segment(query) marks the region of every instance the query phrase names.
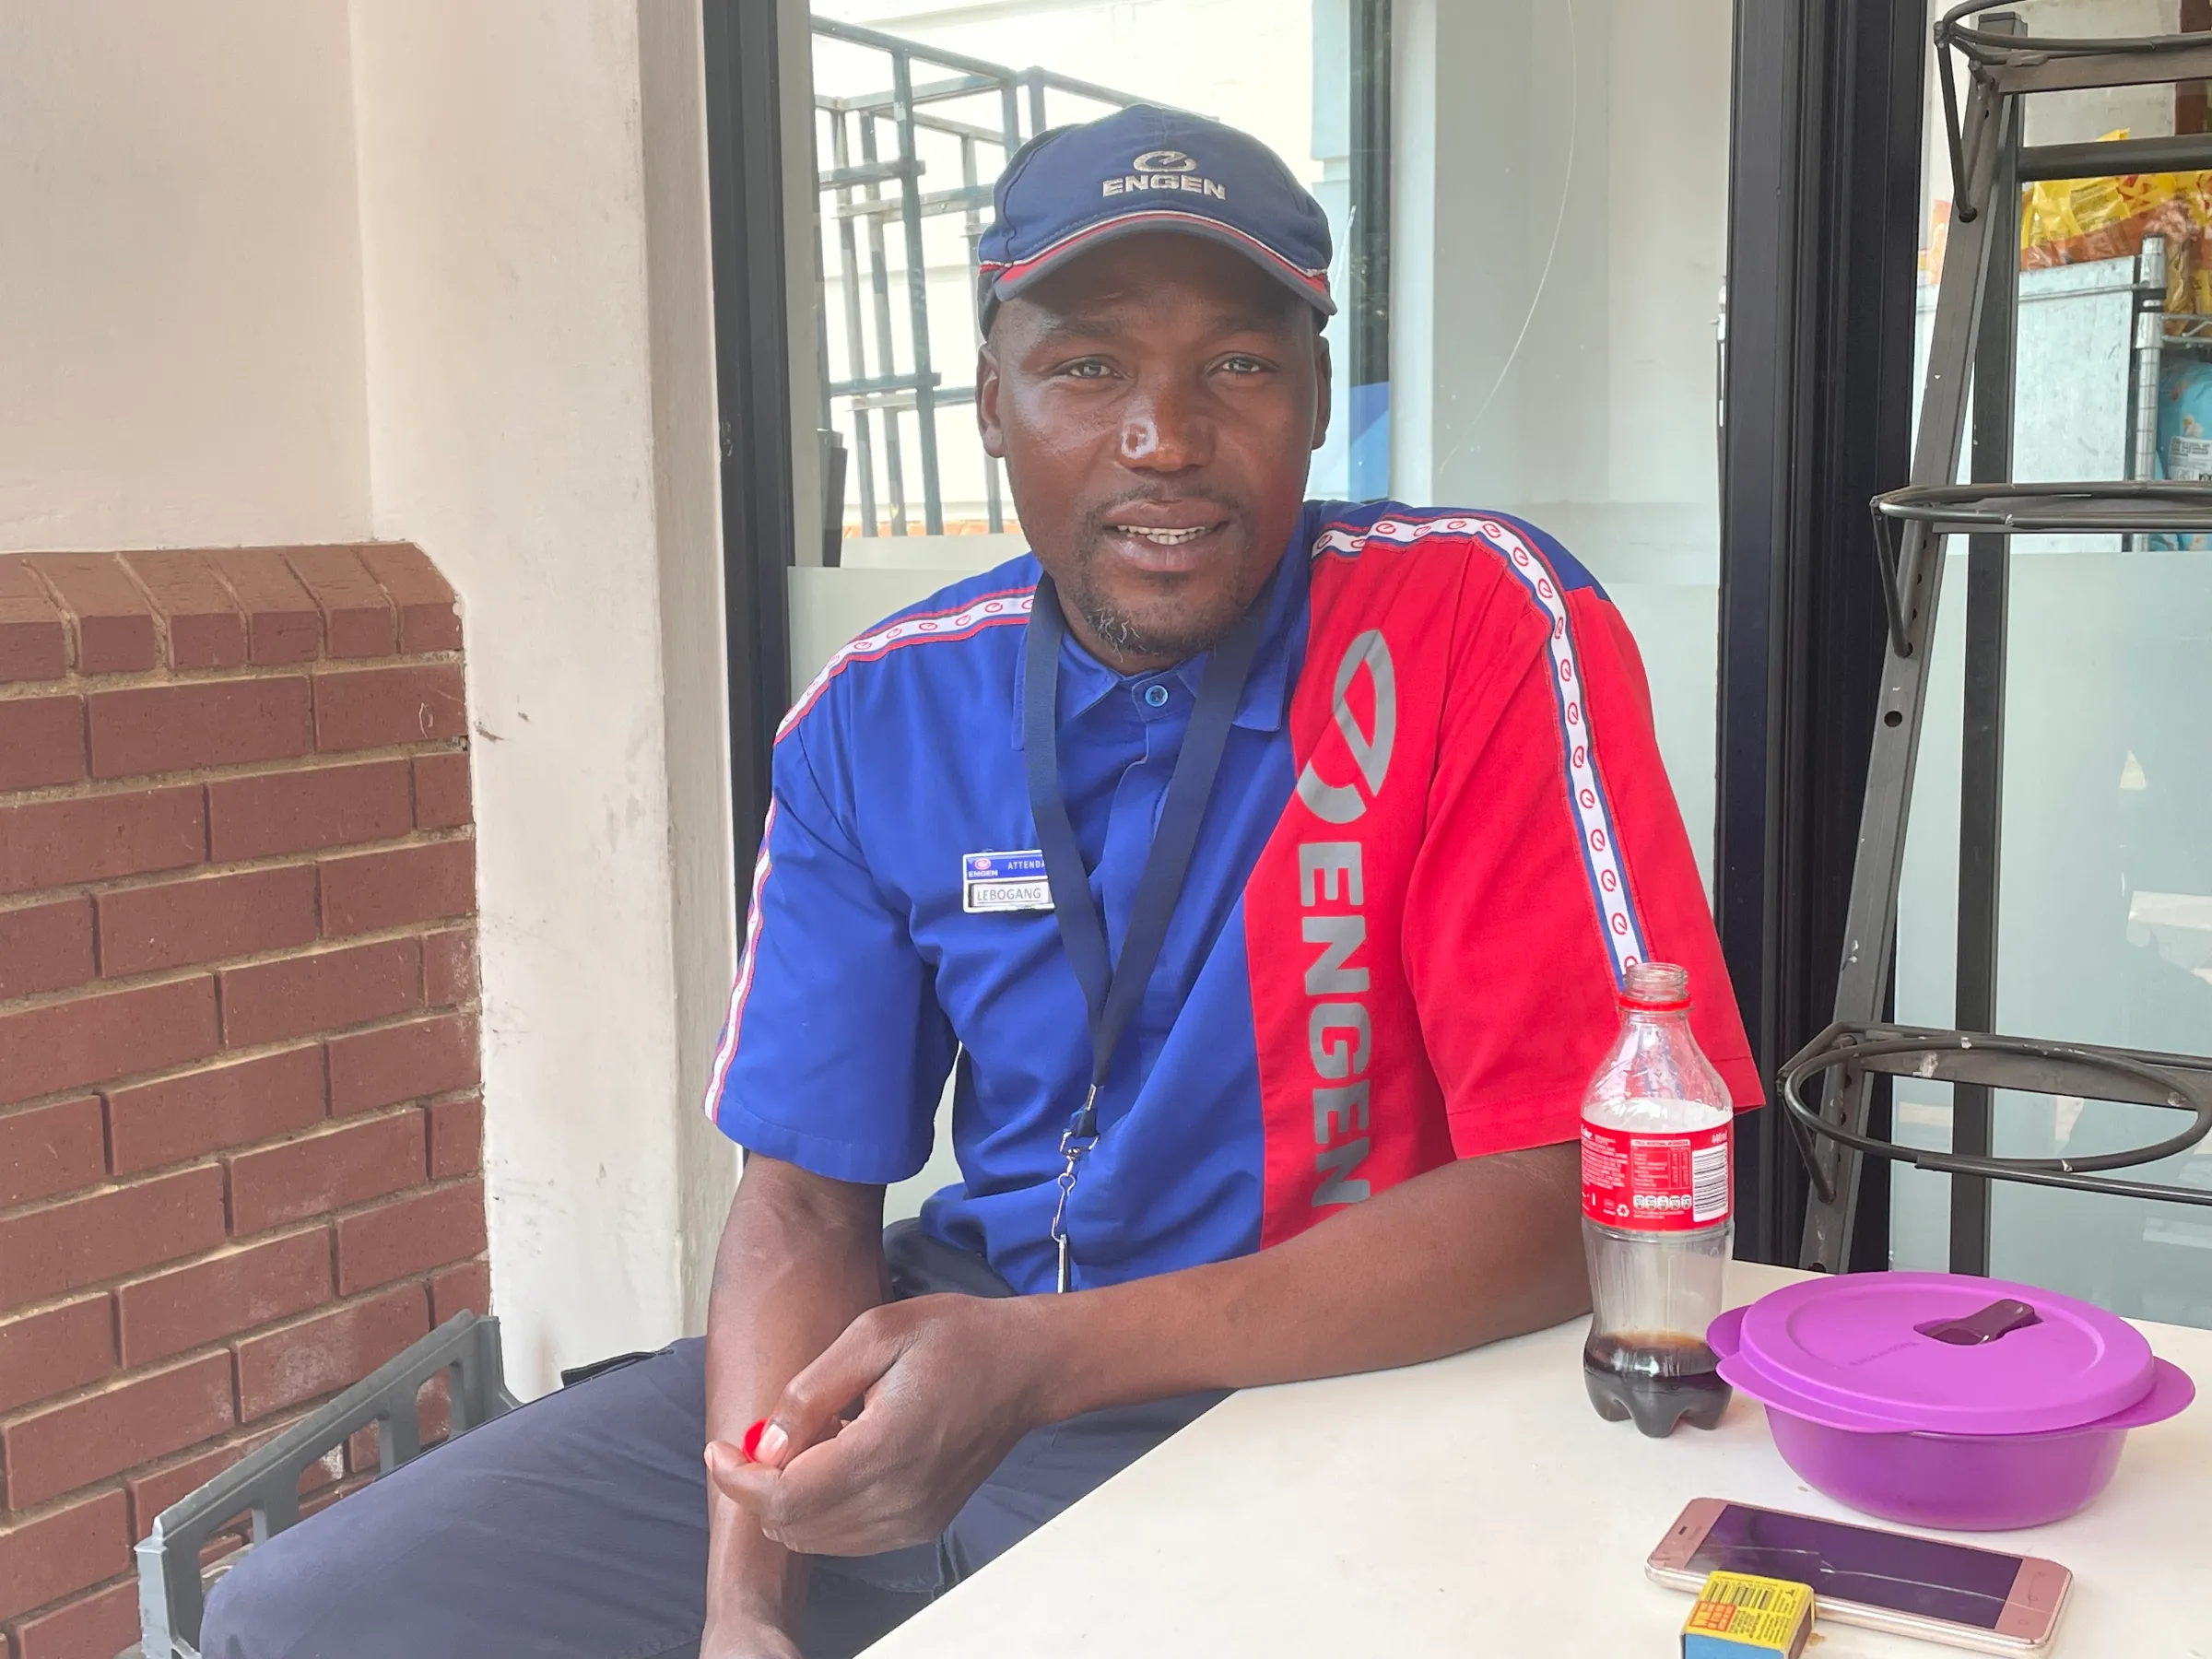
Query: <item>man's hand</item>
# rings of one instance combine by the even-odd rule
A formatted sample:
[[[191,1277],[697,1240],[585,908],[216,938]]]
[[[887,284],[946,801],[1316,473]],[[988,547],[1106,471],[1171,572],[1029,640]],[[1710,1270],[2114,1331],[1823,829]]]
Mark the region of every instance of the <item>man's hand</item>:
[[[1579,1147],[1567,1144],[1456,1161],[1404,1182],[1277,1246],[1235,1259],[1077,1294],[988,1299],[940,1295],[865,1311],[783,1392],[749,1464],[732,1440],[745,1431],[724,1418],[706,1456],[717,1500],[752,1516],[765,1539],[801,1554],[861,1555],[934,1539],[1025,1431],[1085,1411],[1207,1389],[1233,1388],[1414,1363],[1557,1323],[1589,1307],[1580,1241]]]
[[[709,1444],[707,1463],[715,1486],[756,1518],[764,1535],[789,1549],[811,1555],[856,1556],[933,1540],[1023,1434],[1041,1423],[1052,1368],[1035,1298],[995,1300],[945,1294],[877,1308],[861,1314],[822,1355],[793,1380],[771,1415],[752,1462],[726,1441]]]

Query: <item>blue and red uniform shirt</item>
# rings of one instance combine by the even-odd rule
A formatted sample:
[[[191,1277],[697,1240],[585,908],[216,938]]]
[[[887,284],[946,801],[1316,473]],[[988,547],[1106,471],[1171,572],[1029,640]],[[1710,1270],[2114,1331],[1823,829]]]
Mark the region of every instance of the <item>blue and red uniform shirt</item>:
[[[1446,1160],[1575,1139],[1582,1091],[1618,1027],[1614,991],[1626,968],[1647,957],[1688,968],[1697,1038],[1741,1104],[1760,1093],[1687,836],[1658,753],[1643,669],[1629,631],[1595,582],[1548,535],[1503,514],[1309,502],[1277,580],[1266,624],[1160,959],[1099,1100],[1101,1135],[1074,1190],[1067,1219],[1078,1286],[1111,1283],[1251,1253]],[[1049,910],[970,910],[967,859],[1037,848],[1021,756],[1022,640],[1039,565],[1026,555],[895,617],[841,649],[782,722],[737,977],[706,1104],[721,1129],[745,1147],[841,1181],[889,1183],[920,1171],[948,1070],[960,1180],[928,1201],[922,1224],[947,1242],[982,1253],[1019,1290],[1050,1288],[1059,1141],[1090,1072],[1085,1004]],[[1129,677],[1106,669],[1070,639],[1064,647],[1059,711],[1065,794],[1116,955],[1205,660]]]

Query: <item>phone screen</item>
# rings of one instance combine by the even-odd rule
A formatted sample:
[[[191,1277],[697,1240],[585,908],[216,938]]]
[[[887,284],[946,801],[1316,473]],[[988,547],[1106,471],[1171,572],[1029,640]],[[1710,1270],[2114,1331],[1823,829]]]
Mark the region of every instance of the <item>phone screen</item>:
[[[1977,1629],[1995,1630],[2022,1563],[2022,1558],[1951,1544],[1736,1504],[1727,1504],[1687,1565],[1700,1576],[1718,1569],[1809,1583],[1817,1596],[1930,1618]]]

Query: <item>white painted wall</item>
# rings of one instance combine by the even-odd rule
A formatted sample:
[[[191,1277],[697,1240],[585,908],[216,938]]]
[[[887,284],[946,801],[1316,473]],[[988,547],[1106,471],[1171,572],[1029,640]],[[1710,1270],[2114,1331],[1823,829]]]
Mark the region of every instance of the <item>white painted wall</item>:
[[[730,982],[735,921],[728,810],[712,322],[699,0],[16,0],[0,17],[0,549],[409,538],[423,546],[462,593],[470,652],[486,1025],[487,1169],[494,1294],[518,1391],[550,1387],[558,1368],[696,1330],[736,1159],[698,1110]]]
[[[467,602],[477,765],[486,1030],[487,1161],[495,1294],[518,1387],[546,1388],[559,1366],[664,1340],[700,1316],[705,1263],[735,1161],[696,1105],[728,976],[731,898],[722,818],[719,627],[707,253],[695,0],[544,6],[515,0],[360,0],[351,17],[358,118],[373,528],[419,542]]]
[[[370,517],[346,0],[18,0],[0,7],[0,550],[341,540],[365,535]]]

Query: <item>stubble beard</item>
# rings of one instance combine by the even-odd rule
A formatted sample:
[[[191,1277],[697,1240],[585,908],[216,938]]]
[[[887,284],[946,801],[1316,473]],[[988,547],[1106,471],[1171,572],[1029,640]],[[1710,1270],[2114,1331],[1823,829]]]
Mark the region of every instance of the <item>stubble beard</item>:
[[[1102,592],[1095,578],[1100,564],[1108,557],[1102,547],[1108,515],[1103,513],[1080,527],[1077,557],[1062,596],[1063,603],[1082,618],[1095,637],[1111,651],[1128,657],[1184,661],[1211,649],[1235,627],[1247,604],[1242,580],[1233,581],[1199,606],[1172,594],[1163,594],[1139,610],[1119,606]],[[1241,508],[1224,505],[1230,524],[1240,532],[1248,562],[1253,546],[1251,515]]]

